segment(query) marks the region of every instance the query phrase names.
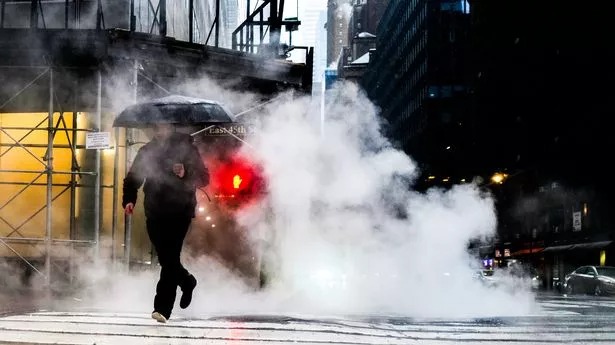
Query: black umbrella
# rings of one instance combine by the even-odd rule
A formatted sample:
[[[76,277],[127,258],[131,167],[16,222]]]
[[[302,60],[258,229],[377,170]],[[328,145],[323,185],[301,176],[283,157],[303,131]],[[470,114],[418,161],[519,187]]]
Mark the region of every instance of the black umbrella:
[[[176,95],[172,95],[132,105],[124,109],[115,119],[113,125],[115,127],[141,128],[148,127],[156,123],[170,123],[182,125],[195,125],[225,123],[232,123],[233,119],[232,114],[219,103],[215,101]]]

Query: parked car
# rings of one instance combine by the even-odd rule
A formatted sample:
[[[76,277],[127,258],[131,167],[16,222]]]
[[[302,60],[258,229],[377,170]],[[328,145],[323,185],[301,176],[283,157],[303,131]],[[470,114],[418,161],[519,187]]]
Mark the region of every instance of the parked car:
[[[615,295],[615,267],[609,266],[582,266],[565,276],[564,288],[565,294],[578,294],[611,295]]]
[[[475,273],[474,278],[481,282],[483,284],[487,287],[496,287],[500,283],[499,280],[494,277],[494,271],[492,270],[476,270]]]
[[[479,270],[475,271],[474,278],[481,282],[484,286],[491,287],[504,287],[512,289],[524,288],[528,288],[536,290],[540,289],[542,286],[542,279],[535,269],[527,268],[519,266],[520,267],[508,268],[502,268],[494,270]]]

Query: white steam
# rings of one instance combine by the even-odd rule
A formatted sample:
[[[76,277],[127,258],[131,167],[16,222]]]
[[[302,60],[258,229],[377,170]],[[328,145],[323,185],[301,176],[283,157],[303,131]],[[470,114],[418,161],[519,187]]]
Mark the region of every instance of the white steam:
[[[255,219],[253,214],[245,218],[251,227],[259,227],[272,238],[273,245],[268,264],[272,268],[272,292],[283,291],[303,308],[309,308],[316,312],[351,313],[397,313],[419,316],[458,316],[462,315],[524,313],[530,310],[530,294],[513,298],[503,291],[487,291],[472,277],[479,263],[466,252],[469,240],[492,235],[496,224],[493,200],[471,184],[457,186],[449,191],[434,189],[423,195],[410,190],[417,169],[409,157],[393,147],[382,133],[376,109],[354,84],[341,85],[332,95],[326,111],[327,119],[323,138],[313,120],[317,115],[314,105],[306,98],[273,107],[254,141],[253,153],[260,157],[267,174],[270,191],[269,204],[275,216],[273,220]],[[254,209],[255,214],[264,214],[261,209]]]
[[[471,239],[493,236],[496,222],[493,200],[473,184],[460,185],[448,190],[433,189],[423,194],[411,190],[418,168],[408,156],[393,147],[381,132],[382,127],[375,107],[354,84],[343,84],[329,96],[324,135],[318,125],[319,105],[306,96],[269,104],[255,134],[244,151],[263,165],[268,183],[268,198],[242,213],[238,219],[248,230],[250,243],[261,253],[268,284],[261,290],[256,290],[211,257],[184,258],[187,267],[199,280],[192,305],[186,310],[174,309],[174,315],[201,317],[217,314],[277,313],[327,315],[372,314],[401,315],[419,317],[458,317],[524,315],[535,311],[531,292],[523,285],[507,288],[487,288],[473,277],[480,263],[466,251]],[[147,312],[151,310],[158,271],[116,275],[106,267],[98,268],[88,275],[105,281],[92,284],[92,299],[83,300],[84,305],[105,307],[120,301],[125,308]],[[254,95],[218,94],[223,99],[235,99],[237,104],[246,104]]]

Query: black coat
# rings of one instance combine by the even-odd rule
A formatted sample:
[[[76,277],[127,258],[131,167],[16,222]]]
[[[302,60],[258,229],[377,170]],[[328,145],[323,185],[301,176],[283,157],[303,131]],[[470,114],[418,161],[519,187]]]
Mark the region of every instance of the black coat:
[[[135,203],[137,199],[137,191],[143,184],[144,198],[144,205],[146,217],[154,217],[158,215],[195,216],[196,199],[195,190],[205,186],[209,183],[209,174],[190,135],[179,133],[173,133],[168,139],[162,142],[154,139],[140,148],[130,169],[123,182],[123,206],[129,203]],[[173,172],[173,164],[183,163],[185,173],[182,179]]]

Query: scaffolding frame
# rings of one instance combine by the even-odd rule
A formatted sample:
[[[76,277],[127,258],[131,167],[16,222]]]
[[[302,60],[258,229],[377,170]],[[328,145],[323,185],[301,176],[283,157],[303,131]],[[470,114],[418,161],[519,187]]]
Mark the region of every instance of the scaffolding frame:
[[[121,177],[120,149],[126,150],[123,165],[127,170],[135,152],[134,130],[126,129],[124,143],[120,143],[120,128],[114,128],[115,137],[112,185],[103,186],[101,179],[101,151],[96,149],[93,169],[82,171],[77,160],[77,150],[86,149],[85,145],[77,145],[77,132],[101,132],[103,103],[102,86],[103,72],[106,79],[109,67],[119,60],[129,62],[127,68],[133,74],[130,83],[134,91],[133,102],[139,101],[139,80],[149,83],[159,90],[170,92],[159,84],[154,72],[150,78],[144,71],[139,61],[148,61],[148,56],[139,53],[143,42],[156,54],[160,49],[158,39],[153,40],[147,35],[136,34],[135,0],[130,0],[130,14],[128,36],[119,30],[105,30],[103,0],[90,0],[96,10],[96,30],[82,29],[81,0],[68,0],[63,3],[53,2],[64,7],[64,29],[62,33],[89,43],[93,37],[106,45],[110,36],[117,40],[118,34],[124,41],[114,43],[115,54],[112,59],[103,58],[79,67],[80,62],[74,56],[66,57],[57,54],[52,46],[41,45],[43,52],[31,60],[17,61],[0,61],[0,70],[26,70],[34,73],[30,79],[20,79],[21,89],[8,91],[0,101],[0,114],[7,109],[20,109],[19,97],[32,87],[42,87],[44,78],[48,78],[46,118],[32,127],[0,127],[0,134],[10,139],[10,143],[0,143],[0,148],[9,147],[6,152],[15,148],[21,149],[40,164],[40,169],[24,170],[0,169],[0,175],[14,173],[33,177],[10,182],[0,177],[0,185],[11,185],[18,186],[14,195],[10,195],[0,206],[0,211],[29,189],[45,187],[44,205],[35,209],[19,224],[12,224],[0,216],[0,225],[9,227],[6,234],[0,233],[0,246],[6,247],[17,259],[45,279],[45,285],[51,285],[54,250],[58,246],[69,246],[71,255],[69,259],[72,266],[74,246],[93,246],[95,260],[100,259],[103,195],[104,188],[112,188],[111,245],[111,261],[114,265],[118,260],[122,260],[126,268],[130,266],[133,235],[130,216],[124,216],[123,241],[123,258],[118,248],[121,232],[119,224],[122,211],[118,204],[119,196],[117,183],[121,183]],[[76,119],[79,107],[75,104],[72,110],[74,123],[69,129],[58,94],[62,95],[62,89],[56,89],[56,79],[62,81],[63,72],[68,70],[89,70],[93,72],[87,81],[94,81],[96,99],[87,103],[88,112],[94,116],[89,128],[77,128]],[[203,45],[207,46],[211,36],[215,34],[214,45],[218,47],[220,18],[220,0],[215,0],[215,16],[211,28],[201,31],[196,20],[194,0],[188,0],[189,42],[164,41],[174,50],[179,49],[187,54],[177,59],[185,65],[195,66],[204,61],[203,47],[195,45],[195,32],[208,35]],[[297,21],[286,22],[282,17],[284,0],[264,0],[268,6],[269,18],[265,19],[265,5],[259,7],[238,29],[240,31],[249,26],[253,36],[253,27],[267,25],[270,35],[269,44],[278,46],[281,25],[297,24]],[[0,0],[0,31],[7,29],[20,33],[29,32],[34,37],[41,37],[43,42],[64,38],[53,33],[57,30],[35,30],[30,29],[46,29],[45,16],[46,0],[32,0],[30,4],[29,29],[9,28],[5,25],[5,9],[8,3]],[[76,192],[81,187],[94,188],[94,239],[83,240],[78,239],[76,211]],[[221,53],[222,49],[213,49],[207,57],[214,66],[223,65],[229,58],[238,66],[252,65],[254,60],[261,64],[260,56],[251,57],[244,52],[256,53],[251,40],[249,45],[233,45],[233,54]],[[68,239],[55,238],[53,226],[54,215],[52,211],[54,201],[70,192],[70,210]],[[166,0],[159,0],[155,8],[156,0],[137,0],[146,4],[148,13],[153,15],[148,27],[158,26],[159,36],[166,37]],[[283,82],[297,84],[296,70],[285,64],[273,62],[272,68],[279,69],[285,77],[278,79],[268,74],[260,74],[260,69],[244,72],[247,78],[263,79],[276,83]],[[44,234],[42,228],[40,237],[26,237],[19,231],[29,222],[44,212],[45,219]],[[44,251],[44,270],[38,269],[35,261],[21,254],[17,245],[30,244]],[[64,170],[54,168],[54,149],[70,149],[71,169]],[[47,143],[24,143],[29,134],[40,131],[47,132]],[[66,135],[68,144],[54,144],[55,135]],[[95,182],[86,184],[80,182],[78,177],[93,176]],[[37,157],[34,152],[42,148],[46,150],[44,157]],[[82,43],[74,45],[78,49],[93,49],[88,45]],[[59,175],[70,176],[70,181],[56,181]],[[26,131],[25,135],[13,135],[15,130]],[[235,69],[223,72],[235,75]],[[70,94],[77,93],[76,83]],[[254,20],[257,14],[262,18],[259,22]],[[300,78],[311,77],[311,71]],[[208,65],[203,71],[213,72]],[[74,32],[82,32],[85,34],[72,36]],[[136,43],[140,50],[131,50]],[[11,60],[17,55],[6,54]],[[20,55],[21,46],[14,49]],[[45,105],[38,104],[39,108],[44,109]],[[214,73],[220,73],[216,66]],[[247,10],[250,15],[249,0]],[[261,34],[261,44],[265,37]],[[163,63],[169,63],[163,59],[159,59]],[[45,97],[35,99],[45,101]],[[248,65],[244,61],[252,61]]]
[[[232,33],[232,49],[253,53],[266,42],[267,33],[269,33],[269,41],[270,49],[278,49],[282,25],[297,25],[298,21],[287,21],[283,20],[284,0],[265,0],[251,12],[250,7],[250,1],[248,0],[246,18]],[[254,28],[259,27],[258,43],[255,43]],[[268,10],[269,14],[265,14],[266,10]]]
[[[146,2],[148,17],[151,15],[151,21],[145,23],[150,29],[143,32],[154,33],[154,28],[157,28],[160,36],[167,36],[167,0],[159,0],[155,6],[153,0],[138,0],[140,7],[142,1]],[[81,6],[79,0],[66,0],[64,3],[64,20],[63,28],[68,30],[72,26],[77,29],[81,27]],[[43,4],[50,1],[40,0],[33,0],[30,2],[29,17],[29,24],[30,28],[38,28],[47,29]],[[221,7],[220,0],[215,0],[215,11],[213,20],[204,44],[207,45],[212,34],[214,34],[214,46],[219,48],[220,24],[220,11]],[[194,0],[188,0],[188,42],[195,43],[195,29],[198,29],[198,23],[195,11],[195,5]],[[103,1],[101,0],[91,0],[96,2],[96,30],[106,30]],[[130,31],[137,32],[137,18],[135,8],[135,0],[130,0],[130,16],[128,26]],[[5,22],[6,0],[0,0],[0,29],[5,28]],[[73,13],[70,12],[72,7]]]
[[[33,85],[44,76],[48,76],[48,106],[47,117],[33,128],[23,127],[4,127],[0,126],[0,133],[8,137],[14,144],[5,145],[10,147],[0,155],[3,156],[13,148],[18,146],[42,165],[42,170],[30,170],[0,169],[0,174],[7,173],[35,174],[35,177],[28,182],[12,182],[2,181],[2,184],[11,184],[24,186],[0,206],[0,211],[33,186],[46,186],[46,200],[45,205],[39,208],[16,227],[0,215],[0,221],[8,226],[10,233],[0,236],[0,244],[6,247],[30,268],[43,277],[47,286],[51,285],[52,247],[54,243],[70,244],[71,248],[70,252],[71,258],[75,244],[84,245],[93,245],[95,250],[95,260],[98,260],[100,244],[101,204],[100,200],[101,182],[100,165],[101,157],[100,150],[96,150],[95,165],[94,171],[81,171],[76,156],[77,148],[84,148],[76,146],[76,131],[100,131],[102,123],[102,78],[100,69],[96,69],[97,98],[94,129],[85,129],[75,128],[77,112],[73,112],[73,126],[69,129],[64,118],[64,112],[59,104],[55,106],[57,102],[54,86],[54,76],[59,67],[49,66],[19,67],[44,70],[0,105],[0,111]],[[95,199],[94,222],[94,240],[75,240],[75,199],[76,188],[84,185],[76,184],[76,175],[91,175],[95,177],[94,188]],[[69,226],[69,240],[53,238],[52,222],[53,218],[52,206],[54,201],[68,191],[71,190]],[[45,247],[45,273],[37,269],[33,262],[20,253],[11,243],[37,244],[43,242]],[[45,231],[43,237],[25,238],[19,230],[45,209]],[[39,130],[47,131],[46,153],[41,159],[30,150],[43,145],[21,143],[32,133]],[[54,157],[54,148],[71,148],[71,171],[55,170],[53,165]],[[54,176],[60,174],[70,174],[71,182],[67,184],[53,184]],[[54,140],[59,131],[64,132],[67,137],[68,145],[54,145]],[[16,130],[29,130],[26,134],[18,138],[13,137],[9,131]],[[45,175],[47,179],[46,183],[37,183],[38,178]],[[64,187],[60,192],[54,196],[53,187]],[[58,112],[58,121],[54,125],[54,116]],[[0,66],[0,68],[15,68],[15,66]],[[60,122],[64,123],[64,128],[60,128]],[[47,127],[41,127],[46,121]]]
[[[102,188],[112,188],[112,210],[110,227],[111,247],[110,260],[113,266],[121,261],[124,269],[129,270],[131,259],[132,239],[132,218],[125,214],[123,218],[123,254],[118,253],[120,229],[119,184],[126,171],[121,171],[120,150],[125,149],[124,170],[128,169],[136,152],[136,145],[140,143],[135,140],[134,129],[125,128],[125,138],[121,143],[120,128],[114,128],[113,185],[104,187],[101,183],[101,151],[96,149],[95,166],[94,171],[82,171],[77,159],[77,149],[86,149],[85,145],[77,145],[76,133],[81,131],[90,132],[100,131],[102,126],[102,78],[101,69],[97,67],[87,68],[95,70],[96,92],[95,120],[92,128],[84,128],[61,126],[64,122],[63,111],[59,106],[55,92],[54,75],[63,69],[71,69],[70,67],[20,66],[22,68],[43,69],[5,101],[0,104],[0,112],[15,99],[47,75],[49,79],[47,116],[33,127],[4,127],[0,123],[0,133],[10,139],[12,143],[0,143],[0,146],[9,147],[0,156],[15,148],[23,148],[24,154],[34,159],[42,166],[41,170],[0,169],[0,177],[4,173],[32,174],[33,178],[25,182],[1,180],[0,185],[13,185],[20,186],[19,190],[0,204],[0,211],[33,186],[46,186],[45,203],[19,224],[13,225],[0,215],[0,223],[8,225],[8,233],[0,233],[0,245],[6,247],[22,262],[44,278],[46,285],[51,285],[54,245],[70,245],[71,251],[75,245],[92,246],[94,250],[93,259],[100,260],[102,212]],[[75,212],[76,199],[75,195],[77,187],[94,187],[94,240],[77,239]],[[53,218],[52,205],[55,200],[70,192],[69,239],[54,238],[52,223]],[[169,90],[142,71],[139,60],[133,59],[128,67],[132,74],[129,82],[133,93],[131,97],[135,104],[139,99],[139,86],[141,80],[166,94],[170,94]],[[45,271],[38,270],[34,262],[14,248],[16,243],[37,245],[44,244],[45,250],[44,257]],[[25,237],[20,232],[21,227],[45,210],[45,230],[41,237]],[[53,164],[54,152],[56,148],[70,149],[71,171],[55,169]],[[47,145],[21,143],[34,131],[47,131]],[[85,175],[95,176],[94,186],[77,182],[77,177]],[[62,132],[67,136],[68,144],[54,144],[54,137]],[[58,175],[71,175],[71,180],[67,183],[54,183],[53,177]],[[44,158],[38,158],[32,148],[47,148]],[[17,136],[11,134],[10,130],[26,130],[25,135]],[[43,176],[47,177],[47,182],[37,182]],[[74,123],[79,109],[74,109]],[[0,69],[17,67],[0,65]],[[54,124],[54,115],[60,113],[59,117]],[[61,187],[60,191],[54,191],[54,187]]]

